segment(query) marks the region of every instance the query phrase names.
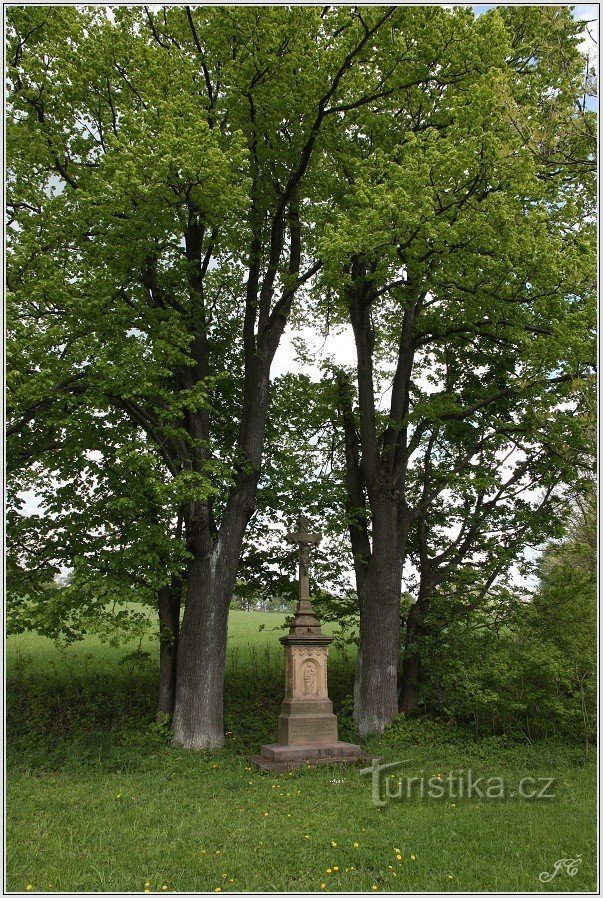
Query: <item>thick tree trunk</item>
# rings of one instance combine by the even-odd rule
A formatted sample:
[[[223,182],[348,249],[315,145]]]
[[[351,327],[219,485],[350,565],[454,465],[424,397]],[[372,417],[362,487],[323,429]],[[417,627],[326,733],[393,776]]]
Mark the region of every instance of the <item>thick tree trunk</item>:
[[[223,692],[226,660],[228,613],[234,590],[245,530],[252,512],[258,476],[257,471],[255,475],[240,475],[242,486],[234,490],[225,509],[219,536],[215,542],[210,538],[206,515],[194,516],[187,523],[187,544],[191,556],[187,571],[186,600],[178,647],[176,694],[172,727],[174,745],[195,750],[214,750],[224,745],[223,716]]]
[[[339,389],[344,412],[344,430],[346,438],[346,467],[349,504],[351,508],[362,508],[365,497],[371,510],[371,555],[367,564],[356,565],[357,588],[360,604],[360,638],[355,682],[354,717],[360,736],[381,732],[398,713],[397,682],[400,642],[400,613],[402,570],[410,521],[404,494],[404,481],[408,460],[407,426],[404,421],[409,405],[409,389],[413,355],[410,343],[415,304],[404,312],[397,366],[393,381],[390,414],[392,426],[378,436],[373,361],[375,338],[371,309],[375,296],[371,281],[375,265],[359,256],[352,259],[351,272],[352,283],[348,291],[350,319],[354,332],[358,363],[357,373],[359,416],[359,438],[355,436],[349,398]],[[363,452],[360,462],[358,447]]]
[[[359,734],[363,738],[372,733],[383,733],[385,726],[397,715],[397,676],[400,645],[400,608],[401,578],[390,570],[376,569],[371,565],[371,569],[365,581],[360,610],[360,642],[357,658],[355,684],[354,718]]]
[[[421,665],[421,641],[424,614],[421,600],[418,600],[410,609],[407,621],[401,682],[401,692],[399,700],[399,710],[407,713],[416,710],[418,705]]]
[[[157,721],[161,722],[171,717],[174,707],[176,680],[177,658],[177,651],[180,623],[180,597],[181,585],[180,581],[175,579],[160,590],[158,598],[160,654],[159,691],[157,714]]]
[[[224,744],[223,719],[223,692],[226,658],[228,611],[234,585],[231,559],[225,557],[219,541],[211,552],[203,557],[193,558],[189,566],[184,616],[179,642],[175,707],[172,725],[174,745],[199,750],[215,750]],[[235,574],[238,551],[234,569]]]
[[[386,516],[379,512],[373,523],[373,552],[360,593],[360,640],[357,658],[354,697],[354,718],[359,734],[363,738],[372,733],[383,733],[385,726],[397,715],[397,678],[400,647],[400,615],[402,566],[398,546],[398,535],[395,525],[395,505]]]

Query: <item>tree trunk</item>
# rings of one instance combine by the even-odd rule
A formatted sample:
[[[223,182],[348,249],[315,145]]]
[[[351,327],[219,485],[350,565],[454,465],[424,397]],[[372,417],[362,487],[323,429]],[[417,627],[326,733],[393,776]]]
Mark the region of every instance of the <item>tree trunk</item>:
[[[214,750],[224,745],[223,716],[223,692],[226,662],[228,614],[235,585],[245,530],[252,512],[258,476],[257,472],[251,475],[241,475],[242,487],[233,491],[225,509],[219,536],[215,542],[210,537],[206,515],[194,516],[187,522],[187,544],[191,556],[187,570],[186,599],[183,620],[178,644],[176,694],[172,727],[174,745],[195,750]]]
[[[194,557],[189,563],[185,609],[179,643],[175,705],[172,726],[174,744],[181,747],[199,750],[214,750],[224,744],[223,721],[223,692],[226,658],[228,612],[234,581],[221,566],[219,541],[211,552],[203,557]]]
[[[398,708],[400,712],[408,713],[416,710],[418,706],[418,693],[419,689],[421,660],[420,656],[417,651],[416,653],[403,659],[401,689]]]
[[[398,548],[398,536],[395,524],[395,505],[389,515],[378,514],[373,523],[373,552],[359,596],[360,600],[360,640],[357,658],[354,694],[354,718],[359,734],[363,738],[372,733],[382,733],[386,725],[397,715],[397,679],[400,644],[401,560]]]
[[[402,665],[401,690],[399,701],[399,711],[407,713],[417,709],[420,680],[421,664],[421,639],[423,630],[424,610],[424,601],[420,595],[417,602],[411,606],[407,620],[404,653]]]
[[[386,725],[397,715],[397,676],[400,645],[400,609],[401,579],[389,570],[376,571],[374,567],[369,573],[365,581],[360,610],[360,640],[356,668],[354,704],[354,718],[359,734],[363,739],[370,733],[382,733]]]
[[[177,651],[180,623],[180,599],[181,581],[173,578],[171,583],[163,587],[160,591],[158,597],[160,653],[159,693],[156,719],[159,723],[172,716],[174,706],[176,681]]]

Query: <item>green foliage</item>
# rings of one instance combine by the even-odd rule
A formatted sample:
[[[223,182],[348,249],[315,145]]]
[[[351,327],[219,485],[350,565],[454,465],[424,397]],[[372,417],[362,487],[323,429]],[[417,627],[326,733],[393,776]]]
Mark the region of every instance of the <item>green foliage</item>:
[[[431,610],[427,630],[424,665],[425,677],[424,708],[475,727],[476,733],[519,734],[530,740],[553,735],[560,735],[583,740],[587,749],[596,737],[596,531],[592,494],[583,514],[563,542],[549,544],[539,564],[539,584],[532,597],[521,595],[517,589],[510,590],[505,605],[494,595],[479,613],[438,626],[438,614],[444,614],[441,608]]]
[[[70,430],[65,439],[53,441],[43,451],[43,461],[23,466],[15,456],[9,482],[7,516],[8,523],[7,620],[10,633],[31,629],[53,638],[79,639],[87,632],[103,632],[107,639],[131,638],[148,624],[128,607],[131,602],[141,602],[156,608],[157,590],[181,570],[187,559],[184,544],[172,534],[172,518],[182,486],[178,477],[168,482],[154,453],[127,427],[119,414],[98,415],[80,407],[77,429]],[[35,498],[39,508],[26,514],[23,495]],[[67,574],[66,582],[55,584],[51,578]]]
[[[252,482],[261,463],[265,411],[262,405],[251,428],[250,415],[262,393],[253,386],[265,378],[295,295],[317,269],[315,203],[322,188],[325,147],[343,125],[347,105],[363,105],[384,88],[380,65],[385,50],[375,35],[395,11],[371,7],[363,16],[345,8],[167,8],[163,11],[138,8],[50,10],[16,8],[7,22],[9,197],[9,446],[15,503],[23,487],[41,487],[47,510],[43,521],[10,520],[15,531],[31,531],[28,551],[14,541],[15,562],[29,576],[38,564],[87,564],[91,572],[126,590],[128,581],[152,593],[183,566],[182,525],[203,506],[207,543],[215,538],[233,482]],[[124,478],[110,478],[117,460]],[[108,528],[107,551],[98,548]],[[89,483],[92,471],[102,484]]]
[[[8,113],[9,545],[9,627],[76,641],[87,632],[140,636],[145,621],[128,603],[155,604],[158,590],[186,570],[185,520],[202,508],[211,542],[236,480],[261,476],[253,534],[244,550],[236,602],[286,608],[295,596],[295,553],[282,553],[282,532],[303,508],[326,536],[313,558],[314,589],[320,614],[346,624],[341,644],[355,640],[356,599],[349,582],[348,525],[371,525],[371,512],[348,501],[335,368],[325,358],[323,383],[286,375],[271,386],[264,470],[261,438],[251,453],[243,438],[256,394],[254,366],[273,352],[295,297],[295,324],[322,316],[326,327],[351,320],[356,294],[369,305],[370,404],[351,413],[357,430],[373,420],[383,468],[396,473],[389,485],[412,516],[406,559],[418,567],[404,585],[415,593],[425,573],[433,595],[430,676],[446,686],[455,718],[502,715],[511,727],[545,697],[550,718],[571,733],[592,714],[588,673],[569,667],[571,615],[559,597],[570,570],[568,558],[543,577],[541,597],[527,614],[499,582],[518,553],[558,534],[564,486],[580,480],[590,411],[581,398],[592,379],[595,336],[595,152],[592,116],[579,99],[585,82],[577,27],[567,7],[501,7],[475,18],[469,8],[298,7],[84,8],[11,7],[7,24]],[[406,389],[388,409],[375,397],[388,391],[399,366]],[[572,581],[586,614],[591,580],[582,572]],[[23,493],[32,489],[42,503],[39,513],[24,515]],[[574,647],[590,660],[586,623]],[[53,577],[68,569],[70,582],[58,589]],[[525,635],[544,632],[527,653]],[[448,669],[434,649],[449,646]],[[254,276],[263,288],[250,299]]]

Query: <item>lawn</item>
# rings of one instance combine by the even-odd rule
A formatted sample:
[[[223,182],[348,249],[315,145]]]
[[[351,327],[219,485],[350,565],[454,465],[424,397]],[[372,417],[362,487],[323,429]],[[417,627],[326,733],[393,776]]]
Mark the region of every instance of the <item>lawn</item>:
[[[371,781],[356,767],[305,768],[286,774],[259,774],[248,762],[262,742],[274,741],[282,690],[282,651],[278,641],[283,615],[231,612],[226,691],[227,745],[213,757],[170,748],[168,733],[154,722],[157,643],[151,638],[140,646],[110,648],[92,637],[61,652],[45,638],[28,635],[9,638],[7,654],[8,766],[7,805],[6,888],[10,891],[207,891],[579,891],[596,890],[596,764],[581,745],[550,741],[531,745],[494,738],[477,740],[461,729],[422,720],[397,721],[382,738],[369,740],[366,748],[386,761],[405,760],[403,776],[428,777],[471,770],[472,777],[502,777],[510,793],[525,776],[554,778],[555,798],[538,800],[518,798],[420,798],[418,794],[377,807],[371,802]],[[340,716],[340,738],[354,738],[349,714],[354,665],[349,649],[333,649],[330,665],[331,693]],[[538,877],[562,858],[579,858],[573,877],[563,868],[547,883]]]

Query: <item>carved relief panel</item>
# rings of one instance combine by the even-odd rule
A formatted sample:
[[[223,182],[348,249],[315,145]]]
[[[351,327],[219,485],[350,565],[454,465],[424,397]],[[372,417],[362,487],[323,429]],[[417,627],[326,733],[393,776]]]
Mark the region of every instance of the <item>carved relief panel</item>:
[[[287,667],[287,688],[291,682],[292,695],[300,699],[327,698],[327,682],[326,678],[327,664],[327,649],[322,647],[303,647],[294,646],[292,650],[292,673]]]

